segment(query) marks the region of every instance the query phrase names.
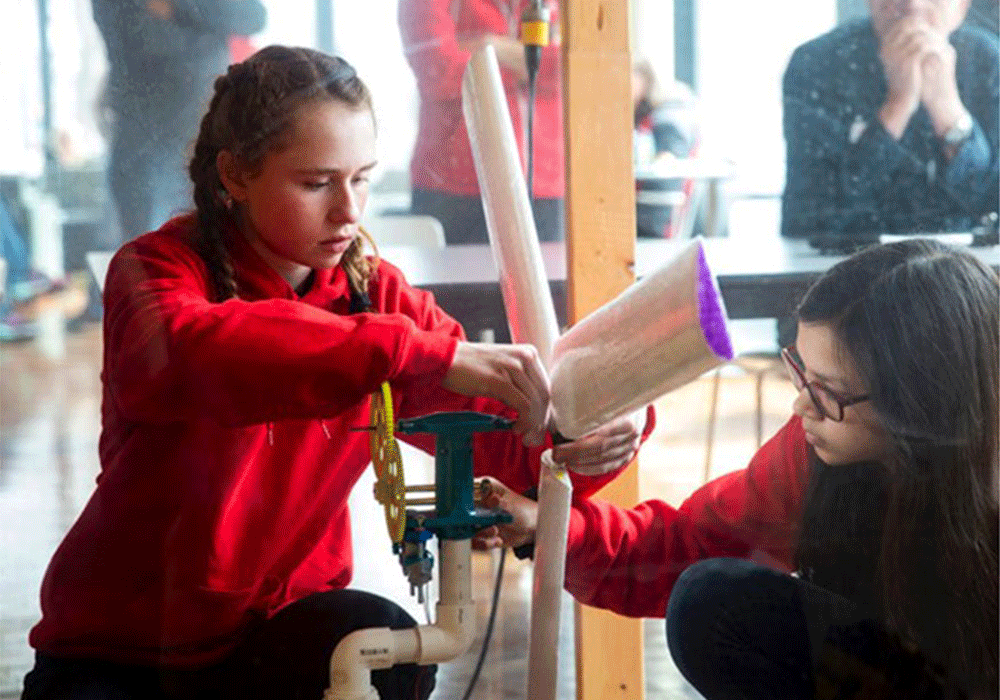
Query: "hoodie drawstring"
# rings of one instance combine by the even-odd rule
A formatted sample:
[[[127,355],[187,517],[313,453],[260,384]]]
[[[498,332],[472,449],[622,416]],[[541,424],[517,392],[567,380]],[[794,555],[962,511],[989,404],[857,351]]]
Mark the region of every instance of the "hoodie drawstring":
[[[273,422],[268,421],[267,424],[267,439],[270,446],[274,446],[274,437]],[[328,440],[332,440],[332,436],[323,419],[317,419],[323,432]]]

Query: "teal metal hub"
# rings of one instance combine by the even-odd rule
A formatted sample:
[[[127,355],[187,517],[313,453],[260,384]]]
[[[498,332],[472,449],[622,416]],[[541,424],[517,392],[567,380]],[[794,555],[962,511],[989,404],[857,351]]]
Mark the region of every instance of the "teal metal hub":
[[[470,539],[481,529],[494,525],[512,522],[512,517],[505,511],[477,508],[474,503],[473,484],[472,436],[477,433],[509,430],[513,424],[512,420],[499,416],[478,412],[465,411],[461,412],[443,412],[397,421],[397,432],[407,434],[427,433],[435,435],[435,484],[436,510],[433,514],[407,515],[406,530],[409,536],[416,529],[429,530],[442,539]]]

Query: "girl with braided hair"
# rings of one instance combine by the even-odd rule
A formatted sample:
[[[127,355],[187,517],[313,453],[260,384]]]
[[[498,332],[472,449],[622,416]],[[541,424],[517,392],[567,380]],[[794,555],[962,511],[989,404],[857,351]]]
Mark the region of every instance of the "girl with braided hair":
[[[343,636],[358,628],[416,624],[396,603],[349,588],[353,566],[347,496],[370,460],[368,441],[369,395],[388,380],[398,415],[404,417],[445,410],[477,410],[515,418],[514,433],[483,433],[474,442],[476,468],[526,490],[536,481],[548,396],[547,378],[532,347],[468,343],[459,324],[437,307],[431,294],[409,287],[399,270],[364,249],[374,244],[358,226],[375,160],[375,127],[369,92],[348,63],[312,50],[271,46],[219,76],[190,164],[197,209],[123,246],[109,265],[105,294],[101,471],[94,494],[55,554],[42,584],[42,618],[30,635],[38,660],[25,680],[24,698],[316,698],[327,687],[329,655]],[[588,495],[612,478],[633,457],[641,437],[632,422],[620,421],[556,450],[575,475],[577,494]],[[381,698],[426,698],[434,684],[434,668],[408,665],[372,672]],[[432,452],[430,436],[403,437]]]

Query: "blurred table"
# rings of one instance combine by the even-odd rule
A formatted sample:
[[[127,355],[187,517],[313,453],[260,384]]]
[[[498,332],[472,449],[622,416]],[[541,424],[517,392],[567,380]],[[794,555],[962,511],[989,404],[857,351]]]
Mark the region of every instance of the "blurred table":
[[[717,180],[730,178],[734,176],[736,171],[735,165],[732,161],[723,159],[699,157],[683,158],[661,156],[650,163],[637,165],[635,169],[636,180],[645,178]]]
[[[675,222],[675,236],[682,238],[690,237],[696,219],[703,211],[704,234],[709,237],[722,236],[725,227],[726,209],[721,184],[736,174],[735,164],[729,160],[701,157],[677,158],[666,154],[649,163],[637,165],[635,169],[637,213],[639,220],[639,236],[662,237],[663,227]],[[683,205],[688,195],[693,199],[687,211],[687,220],[678,221],[671,213]],[[685,192],[686,182],[691,182],[692,186]]]
[[[781,318],[793,311],[798,301],[818,275],[845,256],[822,255],[811,249],[805,240],[771,239],[743,243],[737,238],[704,239],[705,250],[731,319]],[[410,283],[433,293],[441,307],[462,323],[471,338],[481,329],[495,329],[497,341],[509,341],[503,302],[491,249],[486,245],[465,245],[433,250],[410,247],[380,247],[381,256],[402,270]],[[565,305],[565,245],[561,243],[542,243],[541,251],[560,324],[566,324]],[[635,272],[640,278],[672,258],[689,241],[644,239],[637,242]],[[1000,246],[968,249],[996,271],[1000,265]]]

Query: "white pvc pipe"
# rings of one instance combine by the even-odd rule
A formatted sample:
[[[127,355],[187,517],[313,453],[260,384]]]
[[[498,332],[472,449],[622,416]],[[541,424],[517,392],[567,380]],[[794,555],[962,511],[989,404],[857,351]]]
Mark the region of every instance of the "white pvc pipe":
[[[528,700],[555,700],[557,692],[557,679],[561,602],[565,573],[565,563],[572,491],[572,484],[565,469],[552,460],[552,450],[547,450],[542,454],[538,498],[538,518],[534,562],[528,666]]]
[[[440,580],[436,624],[432,626],[421,626],[417,628],[420,638],[420,655],[414,660],[421,665],[449,661],[464,653],[472,643],[475,632],[475,608],[471,593],[471,539],[442,539],[439,544]]]
[[[322,700],[378,700],[378,694],[371,682],[371,671],[406,663],[425,665],[452,660],[466,652],[474,638],[475,612],[471,594],[471,539],[458,540],[442,540],[439,549],[441,579],[437,624],[393,631],[388,628],[371,628],[354,631],[339,642],[330,659],[330,684]]]
[[[551,372],[551,398],[554,426],[566,438],[576,439],[611,421],[628,414],[692,380],[732,357],[732,347],[727,328],[724,304],[714,276],[710,271],[700,239],[695,238],[674,258],[575,325],[557,341],[553,353]]]
[[[514,342],[533,344],[538,351],[544,366],[548,369],[553,345],[560,332],[543,264],[535,225],[516,141],[494,49],[488,45],[472,54],[464,74],[462,84],[463,110],[481,194],[490,242],[497,268],[511,336]]]

